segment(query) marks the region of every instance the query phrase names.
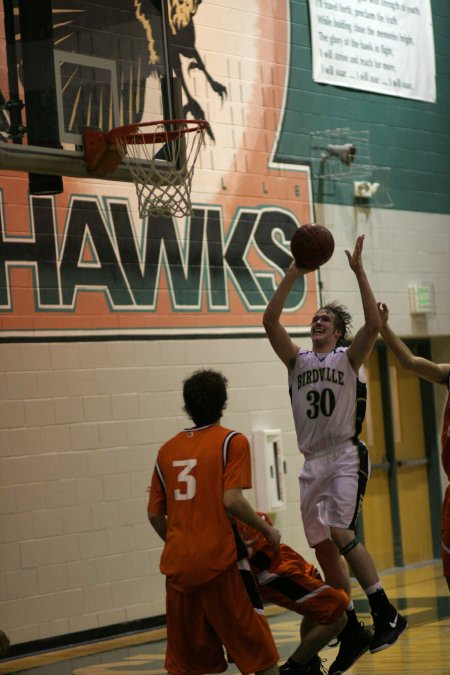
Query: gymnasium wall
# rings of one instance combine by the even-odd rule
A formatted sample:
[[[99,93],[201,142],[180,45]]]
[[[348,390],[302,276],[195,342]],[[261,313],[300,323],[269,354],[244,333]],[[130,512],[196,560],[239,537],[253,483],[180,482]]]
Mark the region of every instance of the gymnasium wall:
[[[164,581],[157,568],[162,545],[151,529],[146,516],[147,489],[157,450],[164,440],[189,424],[181,411],[180,381],[194,370],[204,366],[222,369],[230,381],[230,399],[223,423],[250,435],[255,429],[279,427],[284,430],[284,445],[288,467],[287,493],[291,508],[280,514],[284,540],[298,547],[305,546],[298,524],[297,475],[300,463],[293,434],[284,375],[264,340],[149,341],[145,342],[10,344],[2,346],[3,392],[9,391],[8,401],[2,400],[1,436],[2,458],[2,623],[15,643],[164,614]]]
[[[289,235],[297,225],[315,219],[331,228],[337,245],[332,260],[298,290],[298,299],[285,318],[298,340],[308,346],[307,325],[320,298],[337,299],[350,307],[356,330],[363,322],[359,294],[344,251],[351,249],[358,234],[365,233],[364,261],[377,298],[389,303],[393,326],[401,335],[429,337],[439,359],[449,361],[450,296],[448,278],[450,239],[448,188],[448,44],[444,39],[450,16],[446,0],[433,0],[437,79],[437,104],[422,103],[313,83],[307,3],[252,0],[243,3],[202,1],[195,16],[196,46],[213,78],[228,89],[223,100],[209,87],[202,72],[191,71],[189,82],[212,125],[216,141],[208,140],[195,175],[193,195],[201,235],[191,239],[191,221],[139,220],[133,186],[64,179],[65,192],[45,203],[28,199],[26,175],[0,170],[1,230],[0,382],[1,628],[17,644],[164,614],[164,580],[158,570],[161,543],[146,521],[147,488],[159,444],[189,423],[182,412],[181,383],[195,368],[212,367],[222,370],[229,380],[230,398],[222,423],[252,436],[259,429],[281,429],[287,466],[286,508],[274,517],[285,541],[311,559],[300,524],[297,475],[302,463],[296,448],[284,367],[275,357],[260,327],[263,309],[289,260]],[[318,196],[317,163],[309,157],[309,131],[346,126],[371,131],[374,164],[390,167],[391,206],[355,203],[351,179],[329,181]],[[101,243],[117,256],[115,268],[129,282],[117,250],[112,212],[119,199],[131,219],[130,245],[140,252],[156,230],[161,242],[152,273],[154,302],[139,301],[138,292],[127,284],[127,307],[115,305],[112,276],[100,277],[107,265],[101,257],[91,260],[72,226],[83,207],[92,251],[101,252]],[[209,263],[201,244],[213,230],[227,256],[219,304],[207,272],[188,277],[187,242],[198,252],[202,271]],[[409,307],[408,286],[417,283],[434,285],[436,312],[413,316]],[[62,262],[73,263],[67,278],[70,303],[60,288],[50,287],[54,305],[44,304],[38,271],[62,271]],[[55,255],[50,259],[35,247],[36,225],[42,212],[50,214]],[[80,259],[64,258],[63,246],[72,233]],[[178,262],[172,264],[167,251],[178,252]],[[229,242],[241,246],[237,259]],[[437,417],[441,411],[441,395],[437,394]],[[6,80],[0,65],[0,84]],[[249,497],[256,505],[256,490]]]

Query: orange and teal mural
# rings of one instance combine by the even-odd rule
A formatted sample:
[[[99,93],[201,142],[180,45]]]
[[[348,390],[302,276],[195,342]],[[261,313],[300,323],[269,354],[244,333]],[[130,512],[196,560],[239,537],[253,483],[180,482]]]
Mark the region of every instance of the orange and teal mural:
[[[152,336],[261,334],[261,313],[291,260],[288,243],[297,226],[314,220],[309,166],[276,163],[276,149],[286,102],[290,48],[289,3],[277,3],[277,17],[264,0],[249,0],[242,9],[230,0],[217,4],[210,2],[177,3],[170,0],[172,38],[181,44],[174,67],[182,79],[184,114],[189,118],[202,113],[212,126],[195,171],[192,194],[193,214],[185,218],[154,216],[139,218],[134,184],[64,177],[64,192],[53,196],[29,196],[26,173],[0,170],[0,334],[1,338],[146,335]],[[286,312],[286,325],[305,327],[318,302],[315,274],[301,280]],[[133,29],[145,35],[149,55],[154,47],[145,17],[145,2],[134,2],[131,16]],[[154,90],[153,71],[148,67],[142,80],[144,102],[136,113],[145,118],[145,96]],[[56,19],[58,32],[65,5],[63,1]],[[117,0],[114,9],[131,5]],[[92,3],[77,3],[79,12]],[[96,3],[99,13],[104,3]],[[0,84],[4,87],[5,71]]]

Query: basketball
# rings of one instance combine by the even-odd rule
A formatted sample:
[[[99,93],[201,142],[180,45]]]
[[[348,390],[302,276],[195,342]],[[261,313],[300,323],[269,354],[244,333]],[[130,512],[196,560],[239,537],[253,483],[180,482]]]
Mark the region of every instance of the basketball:
[[[324,264],[330,259],[333,254],[335,245],[333,236],[330,230],[324,226],[319,224],[304,224],[295,231],[291,239],[290,246],[291,252],[296,262],[299,267],[310,268],[314,269]]]

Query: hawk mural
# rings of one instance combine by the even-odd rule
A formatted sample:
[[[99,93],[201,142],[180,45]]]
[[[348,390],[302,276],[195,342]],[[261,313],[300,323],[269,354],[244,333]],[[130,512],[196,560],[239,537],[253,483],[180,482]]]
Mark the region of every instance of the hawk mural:
[[[226,87],[211,76],[196,46],[195,15],[202,0],[167,0],[165,8],[159,0],[98,0],[94,3],[81,0],[54,0],[53,5],[55,47],[60,50],[115,60],[118,80],[120,116],[120,125],[144,121],[145,90],[148,77],[163,79],[166,73],[165,62],[167,57],[172,74],[180,79],[183,93],[182,116],[205,120],[205,111],[193,92],[185,75],[182,60],[186,60],[188,73],[193,70],[201,71],[211,89],[223,100],[226,95]],[[71,112],[71,125],[76,129],[85,125],[86,111],[96,111],[98,116],[108,116],[111,106],[111,92],[108,82],[93,82],[87,67],[69,63],[62,66],[62,74],[65,102]],[[168,52],[164,50],[164,41],[162,15],[163,11],[167,12],[169,31],[167,36]],[[101,119],[89,118],[89,125],[93,127],[100,126]]]
[[[65,177],[63,194],[28,197],[26,174],[13,177],[0,171],[0,322],[3,340],[23,335],[42,337],[88,335],[107,336],[140,335],[263,334],[261,315],[290,261],[289,240],[299,225],[313,220],[308,168],[294,169],[273,161],[281,128],[287,83],[289,2],[279,4],[276,18],[268,15],[264,0],[249,0],[241,5],[232,0],[216,3],[197,0],[169,0],[164,5],[156,0],[53,0],[54,46],[58,51],[114,61],[118,84],[120,124],[151,120],[149,116],[155,91],[164,100],[164,87],[160,90],[168,61],[181,86],[183,116],[208,119],[212,132],[196,164],[192,192],[193,214],[189,217],[138,216],[136,191],[131,183]],[[111,81],[82,60],[74,61],[61,61],[61,80],[67,111],[66,125],[81,133],[85,126],[111,128]],[[318,293],[314,274],[301,281],[287,309],[287,324],[306,325],[316,306]],[[166,15],[167,35],[163,33],[162,12]]]

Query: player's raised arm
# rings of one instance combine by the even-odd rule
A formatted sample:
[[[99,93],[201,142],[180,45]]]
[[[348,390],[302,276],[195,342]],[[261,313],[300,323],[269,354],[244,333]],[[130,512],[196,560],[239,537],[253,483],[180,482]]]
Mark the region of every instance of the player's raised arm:
[[[386,344],[398,359],[402,367],[414,373],[420,377],[433,383],[442,384],[447,384],[448,374],[450,370],[450,364],[437,364],[425,358],[414,355],[404,342],[395,334],[388,323],[389,315],[389,310],[386,304],[379,302],[378,307],[381,320],[381,324],[380,333]]]
[[[363,308],[365,322],[356,334],[348,350],[348,356],[355,372],[357,372],[371,352],[379,333],[381,321],[376,301],[365,271],[363,265],[362,256],[363,244],[365,235],[360,235],[356,241],[353,253],[347,250],[346,253],[350,267],[355,274],[359,287]]]
[[[298,267],[294,260],[289,267],[285,275],[278,286],[268,304],[263,316],[263,323],[266,333],[275,352],[288,369],[292,369],[299,347],[294,343],[286,330],[279,321],[288,296],[298,278],[313,270]]]

